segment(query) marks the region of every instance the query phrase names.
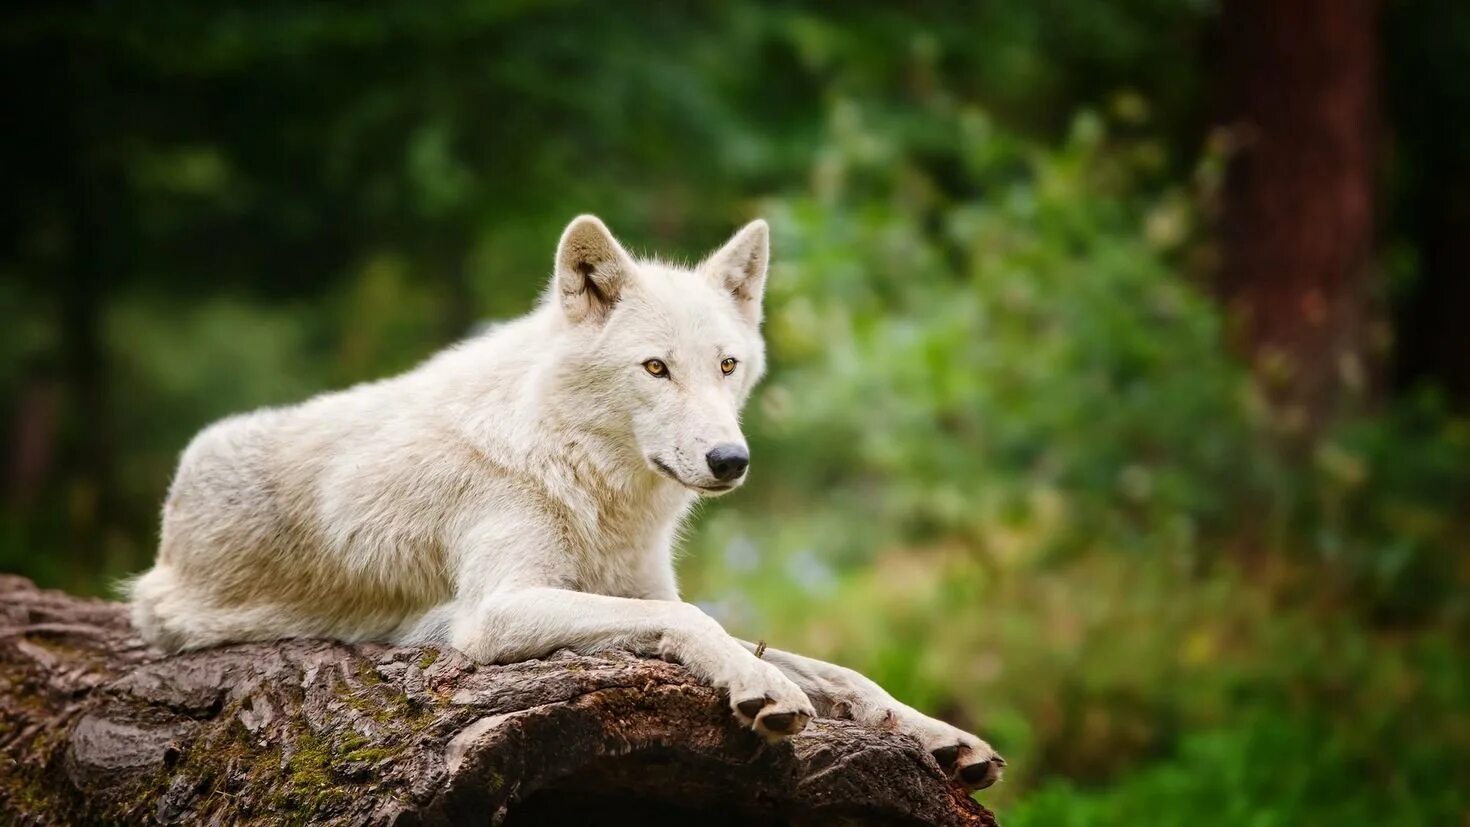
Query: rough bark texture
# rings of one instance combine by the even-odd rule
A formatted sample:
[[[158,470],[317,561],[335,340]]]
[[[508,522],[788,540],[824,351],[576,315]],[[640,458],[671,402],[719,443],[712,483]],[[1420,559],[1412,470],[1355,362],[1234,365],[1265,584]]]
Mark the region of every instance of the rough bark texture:
[[[0,823],[125,823],[556,824],[895,824],[994,825],[991,815],[944,779],[932,758],[907,737],[822,719],[785,744],[769,745],[734,722],[724,700],[677,665],[615,653],[592,658],[563,652],[548,659],[505,666],[478,666],[451,651],[309,641],[240,645],[166,658],[150,652],[131,631],[122,606],[37,589],[25,579],[0,575]]]
[[[1378,146],[1378,0],[1226,0],[1222,22],[1226,95],[1237,152],[1228,171],[1224,224],[1225,262],[1222,286],[1228,304],[1241,324],[1242,341],[1287,425],[1301,431],[1328,419],[1347,392],[1363,392],[1370,372],[1368,274],[1373,247],[1375,178]]]

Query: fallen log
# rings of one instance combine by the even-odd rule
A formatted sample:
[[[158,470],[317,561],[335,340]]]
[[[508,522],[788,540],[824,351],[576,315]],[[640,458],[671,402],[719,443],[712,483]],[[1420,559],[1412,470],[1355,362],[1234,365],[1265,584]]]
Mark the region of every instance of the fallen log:
[[[772,745],[735,723],[724,700],[677,665],[616,652],[589,658],[564,651],[546,659],[503,666],[476,665],[452,650],[298,641],[237,645],[168,658],[150,650],[132,633],[123,606],[38,589],[24,578],[0,575],[0,823],[45,824],[138,823],[519,824],[755,824],[788,825],[888,824],[995,825],[991,815],[945,778],[932,758],[908,737],[836,720],[818,720],[786,743]]]

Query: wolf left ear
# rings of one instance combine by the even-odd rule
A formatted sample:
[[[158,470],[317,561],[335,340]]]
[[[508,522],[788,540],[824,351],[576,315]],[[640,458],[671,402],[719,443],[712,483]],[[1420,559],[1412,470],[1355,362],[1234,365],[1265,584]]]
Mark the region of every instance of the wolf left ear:
[[[741,229],[700,267],[733,295],[742,314],[754,325],[759,325],[761,320],[761,301],[769,262],[769,228],[764,220],[756,219]]]
[[[565,314],[572,323],[604,320],[618,300],[624,287],[636,268],[633,261],[602,221],[593,215],[581,215],[572,221],[564,231],[557,248],[555,271],[556,290]]]

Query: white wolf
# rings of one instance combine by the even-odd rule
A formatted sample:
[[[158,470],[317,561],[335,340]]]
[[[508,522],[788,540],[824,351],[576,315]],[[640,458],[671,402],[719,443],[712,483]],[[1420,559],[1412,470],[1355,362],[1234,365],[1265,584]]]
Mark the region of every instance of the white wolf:
[[[772,740],[800,731],[816,713],[894,728],[918,739],[960,782],[976,788],[993,784],[1005,763],[986,742],[904,705],[855,671],[772,649],[759,656],[696,607],[680,600],[671,555],[680,523],[697,497],[718,495],[742,484],[749,458],[737,416],[764,368],[761,302],[769,255],[767,225],[755,220],[692,271],[631,257],[597,217],[581,216],[568,225],[558,245],[552,282],[537,310],[445,351],[402,376],[316,397],[302,404],[227,418],[201,432],[184,452],[164,506],[161,543],[154,567],[129,584],[134,623],[147,640],[167,650],[192,649],[225,642],[300,637],[448,644],[485,663],[537,658],[563,647],[585,652],[617,647],[675,659],[723,691],[738,719]]]

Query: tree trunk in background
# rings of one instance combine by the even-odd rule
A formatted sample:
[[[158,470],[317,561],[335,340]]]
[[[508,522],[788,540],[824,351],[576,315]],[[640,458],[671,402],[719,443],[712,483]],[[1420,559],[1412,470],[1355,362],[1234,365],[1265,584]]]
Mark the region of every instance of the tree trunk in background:
[[[1461,0],[1419,0],[1386,8],[1386,102],[1394,128],[1399,229],[1417,253],[1416,270],[1407,300],[1397,309],[1394,381],[1404,390],[1426,381],[1444,389],[1461,410],[1470,410],[1470,336],[1466,336],[1464,316],[1470,308],[1470,114],[1470,80],[1463,69],[1470,64],[1470,5]]]
[[[1366,386],[1373,356],[1368,279],[1373,243],[1378,123],[1378,8],[1375,0],[1225,0],[1222,22],[1224,88],[1236,153],[1229,167],[1225,196],[1222,290],[1243,348],[1252,361],[1284,428],[1290,433],[1309,433]]]
[[[115,516],[113,502],[115,495],[111,407],[109,397],[109,368],[104,339],[104,311],[110,271],[126,269],[109,218],[118,206],[119,173],[102,148],[106,146],[96,99],[106,99],[107,67],[103,56],[89,46],[77,46],[66,57],[66,122],[60,125],[58,139],[66,143],[68,166],[59,173],[65,220],[66,248],[55,283],[62,335],[65,420],[70,450],[64,460],[71,473],[69,497],[70,541],[78,547],[98,550],[108,571],[118,570],[106,557],[109,547],[106,535]]]
[[[1417,197],[1416,209],[1422,212],[1422,224],[1415,229],[1420,268],[1415,293],[1401,312],[1394,378],[1404,389],[1426,380],[1443,389],[1460,410],[1470,409],[1470,333],[1466,329],[1466,314],[1470,309],[1470,167],[1445,164],[1431,171],[1444,176],[1441,186],[1427,181]],[[1435,158],[1431,149],[1425,156]],[[1454,140],[1447,135],[1442,141]]]
[[[0,824],[198,823],[202,824],[585,825],[904,825],[995,827],[990,814],[947,779],[932,757],[907,735],[822,718],[786,743],[772,745],[735,721],[724,698],[679,666],[614,651],[595,657],[566,654],[502,666],[474,665],[457,652],[302,640],[227,646],[167,658],[146,649],[127,623],[125,607],[37,589],[23,578],[0,575]]]

